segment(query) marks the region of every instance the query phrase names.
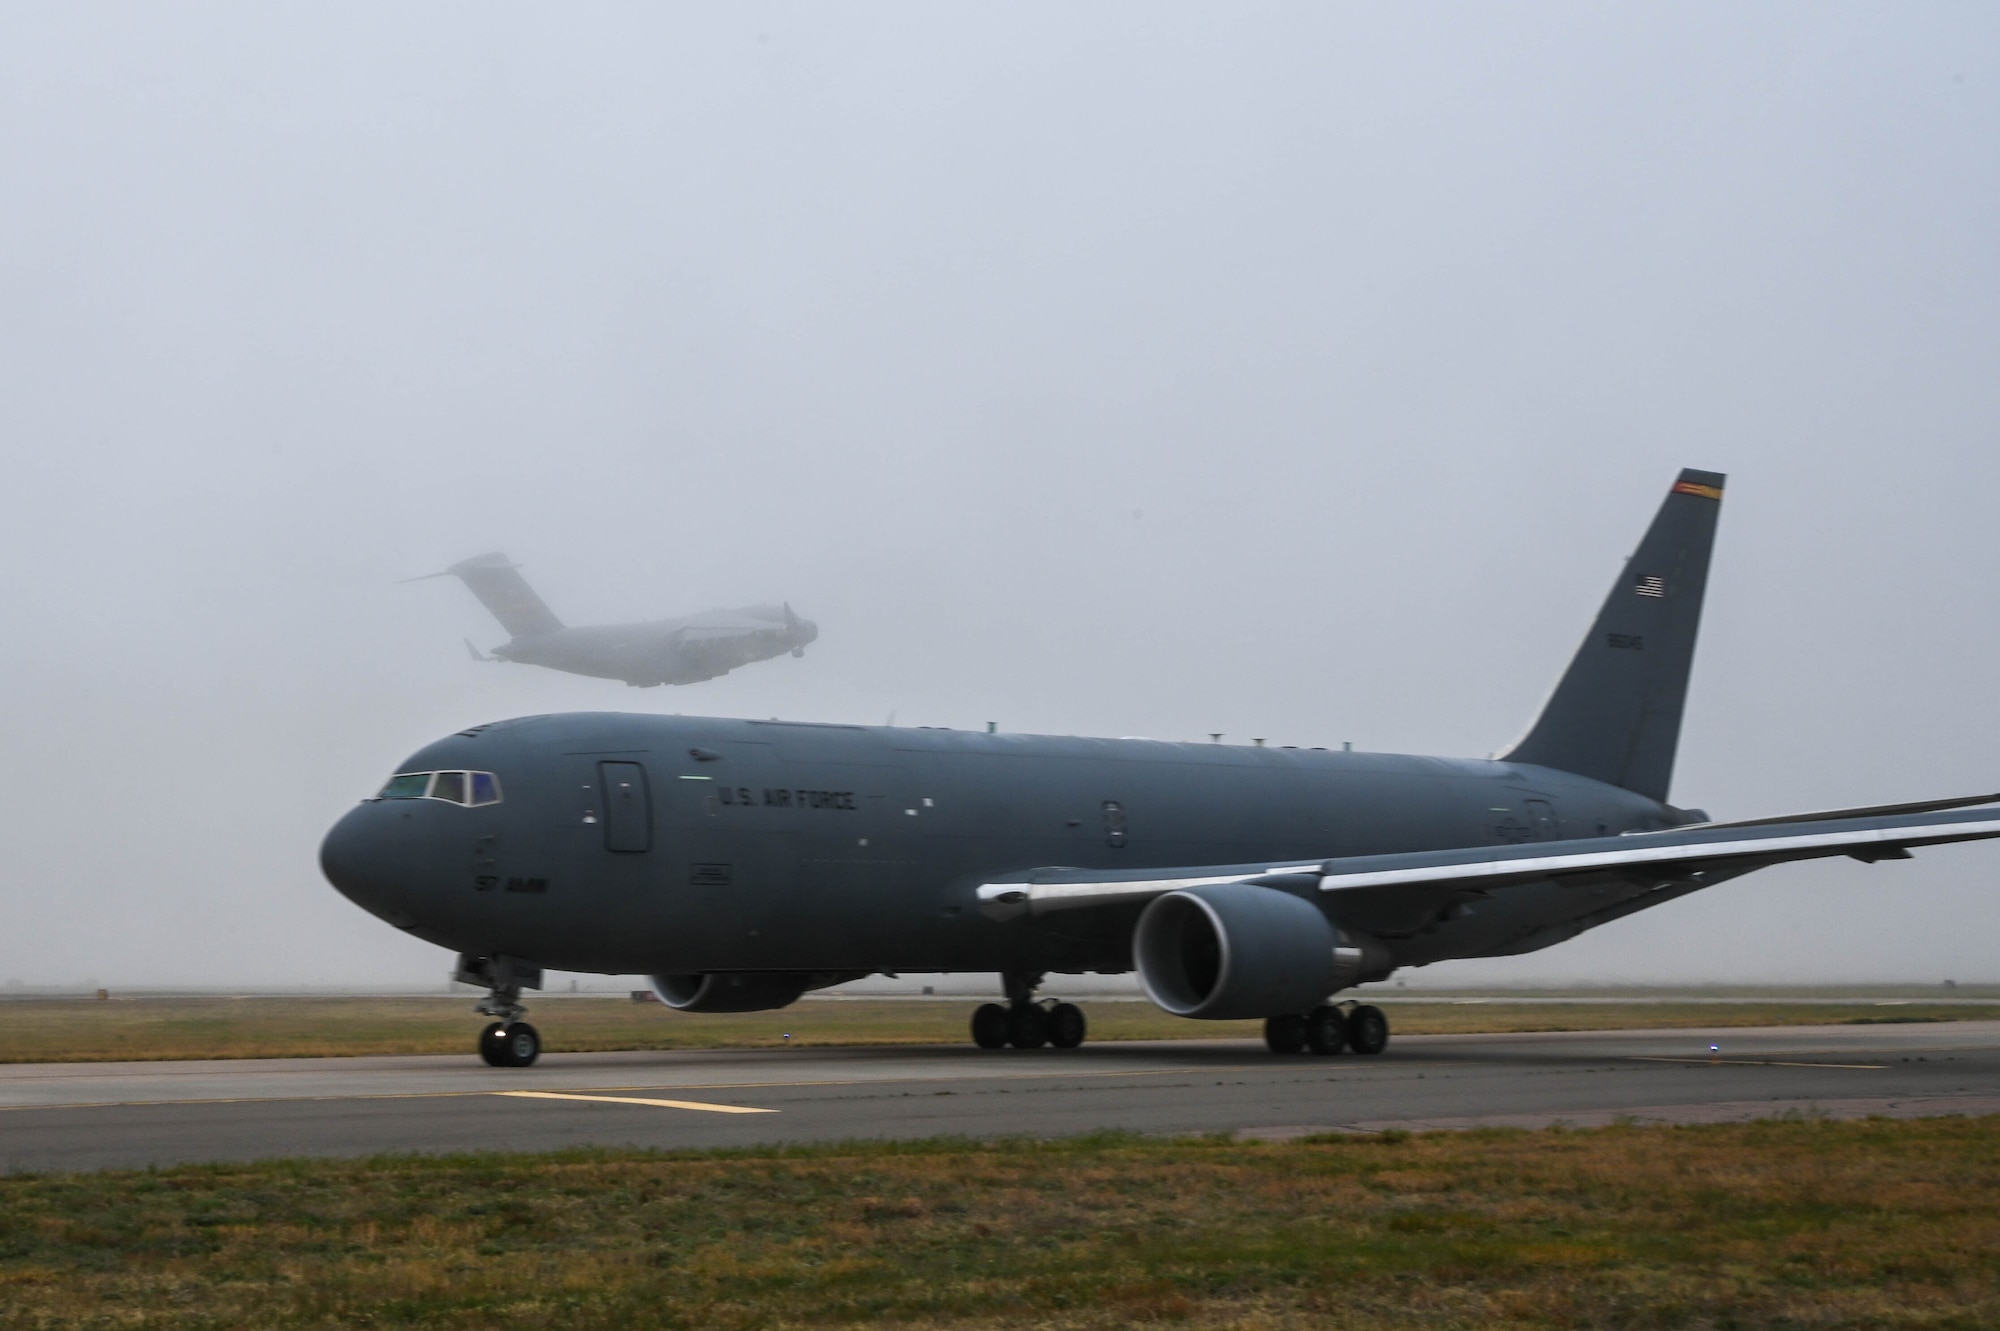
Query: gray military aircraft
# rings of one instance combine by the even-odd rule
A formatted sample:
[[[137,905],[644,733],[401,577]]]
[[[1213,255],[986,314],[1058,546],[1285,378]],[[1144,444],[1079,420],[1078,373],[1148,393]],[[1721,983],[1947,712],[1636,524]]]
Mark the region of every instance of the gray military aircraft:
[[[877,972],[998,971],[1008,1001],[975,1011],[971,1034],[981,1047],[1074,1047],[1086,1033],[1080,1009],[1035,998],[1045,974],[1132,971],[1163,1010],[1194,1019],[1262,1018],[1274,1053],[1381,1053],[1390,1033],[1380,1008],[1328,1001],[1349,987],[1443,959],[1523,954],[1772,864],[1813,858],[1906,859],[1916,847],[2000,836],[2000,794],[1721,823],[1667,801],[1724,477],[1692,469],[1681,473],[1536,722],[1504,756],[1480,761],[1350,752],[599,713],[540,716],[475,726],[424,747],[325,837],[321,867],[342,894],[397,927],[458,953],[457,977],[487,989],[480,1053],[497,1067],[533,1063],[541,1044],[519,1001],[548,968],[648,976],[667,1006],[695,1013],[783,1008],[811,990]]]
[[[475,659],[524,663],[646,687],[696,683],[723,675],[737,667],[786,654],[798,657],[819,634],[815,624],[796,615],[788,604],[714,610],[684,617],[622,625],[568,627],[560,621],[502,552],[495,552],[460,561],[441,572],[405,581],[457,576],[513,637],[484,656],[468,641],[465,646]]]

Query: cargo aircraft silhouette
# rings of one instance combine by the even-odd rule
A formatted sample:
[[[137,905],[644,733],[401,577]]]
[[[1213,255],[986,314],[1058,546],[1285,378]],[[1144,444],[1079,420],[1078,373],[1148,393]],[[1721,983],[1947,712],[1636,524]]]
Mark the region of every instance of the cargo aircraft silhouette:
[[[1379,1054],[1389,1035],[1379,1008],[1328,1001],[1349,987],[1443,959],[1523,954],[1775,863],[1815,858],[1906,859],[1916,847],[2000,836],[1999,794],[1720,823],[1667,801],[1724,477],[1692,469],[1681,473],[1537,720],[1506,754],[1484,761],[1348,752],[598,713],[532,717],[473,727],[424,747],[325,837],[321,866],[341,893],[399,928],[459,953],[457,977],[488,989],[480,1051],[492,1065],[528,1065],[541,1047],[519,1001],[551,969],[646,974],[667,1006],[696,1013],[781,1008],[811,990],[877,972],[997,971],[1008,1002],[977,1009],[970,1032],[979,1046],[1076,1046],[1086,1029],[1078,1007],[1035,998],[1045,974],[1136,971],[1149,997],[1169,1013],[1196,1019],[1262,1018],[1272,1051]]]
[[[566,672],[619,680],[638,687],[689,684],[717,677],[740,666],[789,653],[797,658],[818,635],[817,625],[794,614],[789,604],[715,610],[678,618],[623,625],[567,627],[553,613],[503,553],[495,552],[460,561],[441,572],[409,580],[413,581],[456,575],[513,637],[484,656],[467,640],[466,647],[475,660],[496,660],[538,665]]]

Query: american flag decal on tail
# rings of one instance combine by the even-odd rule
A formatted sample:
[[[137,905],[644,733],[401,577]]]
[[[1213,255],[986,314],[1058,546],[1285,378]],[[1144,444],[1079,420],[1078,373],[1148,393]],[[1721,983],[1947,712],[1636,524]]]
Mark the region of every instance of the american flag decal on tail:
[[[1634,587],[1635,594],[1643,597],[1664,598],[1664,578],[1657,576],[1642,576],[1637,582]]]

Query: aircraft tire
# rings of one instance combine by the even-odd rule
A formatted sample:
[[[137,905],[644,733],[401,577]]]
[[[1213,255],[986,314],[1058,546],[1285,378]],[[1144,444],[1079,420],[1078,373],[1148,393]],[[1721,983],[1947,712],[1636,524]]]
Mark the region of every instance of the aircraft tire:
[[[1306,1014],[1306,1046],[1312,1054],[1324,1056],[1339,1054],[1347,1044],[1347,1019],[1338,1007],[1322,1004]]]
[[[1306,1017],[1296,1014],[1283,1014],[1265,1019],[1265,1042],[1272,1053],[1283,1055],[1299,1054],[1305,1049],[1308,1035]]]
[[[1009,1009],[1006,1015],[1008,1042],[1016,1048],[1026,1050],[1041,1048],[1049,1042],[1049,1019],[1043,1009],[1033,1004],[1022,1004]]]
[[[1359,1005],[1348,1014],[1346,1023],[1349,1048],[1355,1053],[1365,1055],[1381,1054],[1389,1042],[1390,1032],[1387,1018],[1380,1008],[1370,1005]]]
[[[505,1024],[496,1021],[485,1027],[480,1034],[478,1042],[479,1055],[488,1066],[497,1067],[512,1066],[507,1060],[508,1054],[504,1041]]]
[[[525,1022],[513,1022],[503,1028],[500,1038],[505,1060],[500,1066],[525,1068],[536,1062],[541,1051],[540,1035],[533,1026]]]
[[[1058,1003],[1047,1012],[1047,1025],[1049,1042],[1053,1047],[1061,1049],[1073,1049],[1083,1044],[1087,1031],[1086,1017],[1079,1008],[1069,1003]]]
[[[986,1003],[975,1009],[971,1019],[971,1037],[978,1047],[991,1050],[1003,1048],[1008,1042],[1009,1027],[1007,1009],[996,1003]]]

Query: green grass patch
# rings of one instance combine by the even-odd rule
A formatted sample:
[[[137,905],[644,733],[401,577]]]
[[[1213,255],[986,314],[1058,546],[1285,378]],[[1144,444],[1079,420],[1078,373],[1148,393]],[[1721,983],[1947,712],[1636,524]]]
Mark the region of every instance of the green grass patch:
[[[0,1062],[82,1061],[465,1053],[484,1019],[472,1013],[472,996],[399,997],[331,997],[175,998],[15,1001],[0,1006],[9,1023]],[[531,1016],[552,1051],[963,1043],[975,999],[807,1001],[777,1012],[695,1015],[612,997],[553,997],[532,1003]],[[1885,1012],[1809,1002],[1536,1004],[1397,1001],[1388,1008],[1397,1034],[1727,1027],[1879,1021],[1902,1022],[2000,1018],[2000,1006],[1903,1004]],[[1084,1002],[1093,1040],[1261,1038],[1260,1022],[1196,1022],[1168,1016],[1146,1002]]]
[[[674,1154],[605,1151],[219,1166],[0,1179],[0,1328],[138,1327],[763,1328],[855,1326],[1373,1328],[1987,1327],[2000,1324],[2000,1119],[1937,1119],[1336,1137],[1275,1145],[1102,1136],[1054,1142],[939,1141]]]

